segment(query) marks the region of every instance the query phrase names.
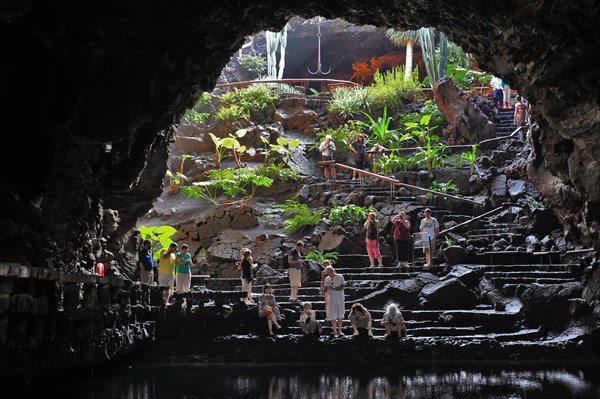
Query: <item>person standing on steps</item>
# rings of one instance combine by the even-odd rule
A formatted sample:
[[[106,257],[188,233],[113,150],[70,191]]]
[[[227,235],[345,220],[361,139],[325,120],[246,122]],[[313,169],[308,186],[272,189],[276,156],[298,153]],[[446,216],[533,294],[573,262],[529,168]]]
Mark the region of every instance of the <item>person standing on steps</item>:
[[[403,268],[403,262],[406,262],[406,267],[409,267],[410,257],[411,234],[410,230],[411,226],[410,221],[406,219],[406,213],[400,210],[399,214],[392,218],[392,222],[394,226],[393,235],[396,253],[397,264],[397,268]]]
[[[526,126],[528,121],[527,112],[527,105],[522,101],[522,97],[520,95],[516,95],[515,98],[516,102],[514,108],[513,123],[519,127]],[[519,138],[521,141],[525,141],[525,134],[522,129],[519,133]]]
[[[504,94],[502,88],[502,81],[500,78],[493,76],[490,82],[491,87],[492,86],[493,90],[493,94],[496,108],[500,110],[503,106],[503,102]]]
[[[324,301],[326,314],[326,319],[328,320],[329,319],[328,306],[328,294],[324,289],[324,282],[327,276],[326,269],[327,267],[331,265],[330,261],[328,260],[324,260],[322,264],[323,268],[323,270],[321,273],[321,277],[319,293],[321,295],[324,297]]]
[[[345,310],[345,300],[344,287],[345,281],[342,275],[335,272],[335,269],[331,265],[326,267],[325,271],[327,276],[324,282],[324,289],[328,294],[329,298],[328,303],[328,318],[332,326],[334,337],[343,336],[342,328]]]
[[[510,86],[503,81],[502,80],[503,100],[503,108],[506,109],[510,109],[511,107],[511,90]]]
[[[140,282],[148,284],[152,284],[154,277],[154,269],[155,267],[151,252],[152,242],[150,239],[145,239],[143,242],[142,247],[138,253],[138,266],[140,277]]]
[[[173,289],[175,281],[176,255],[178,247],[177,243],[172,242],[164,253],[160,257],[158,271],[158,285],[167,286],[167,289],[163,293],[165,301],[165,305],[169,305],[169,301],[172,289]]]
[[[301,285],[301,274],[300,270],[305,261],[302,257],[303,257],[303,250],[304,244],[300,241],[298,241],[295,246],[295,247],[290,250],[288,254],[288,274],[291,288],[290,293],[289,302],[298,302],[297,294],[298,296],[298,290]]]
[[[382,258],[379,248],[378,236],[379,230],[379,222],[376,220],[374,211],[370,211],[368,214],[367,219],[363,226],[366,232],[366,248],[370,263],[370,267],[375,267],[375,260],[377,260],[379,267],[383,267]]]
[[[269,335],[273,337],[273,331],[272,329],[274,325],[278,330],[282,328],[278,323],[281,319],[280,311],[275,298],[272,287],[268,282],[263,287],[263,293],[260,297],[259,308],[259,316],[267,320]]]
[[[436,238],[439,233],[439,223],[435,218],[431,216],[431,211],[428,207],[424,211],[424,217],[421,221],[420,226],[420,230],[423,244],[423,248],[426,260],[425,266],[428,267],[432,266],[432,259],[436,246]]]
[[[357,136],[356,140],[352,142],[349,146],[350,150],[355,154],[355,168],[357,169],[364,170],[366,166],[367,160],[367,147],[365,141],[364,134],[360,132]],[[361,177],[358,171],[353,171],[353,175],[352,179],[355,180]]]
[[[242,276],[241,274],[242,291],[247,292],[246,301],[254,303],[252,295],[252,283],[254,279],[252,275],[252,271],[258,269],[258,264],[253,261],[252,255],[252,251],[247,248],[243,248],[241,251],[242,258],[241,262],[241,266]]]
[[[191,255],[188,251],[190,247],[186,244],[181,245],[181,251],[176,254],[177,259],[176,268],[176,280],[175,278],[177,292],[190,292],[191,284],[191,268],[192,262]],[[187,299],[184,299],[184,303],[187,308]]]
[[[336,148],[331,135],[326,135],[325,139],[320,145],[319,150],[322,155],[322,161],[327,162],[333,161]],[[335,167],[328,163],[324,163],[323,166],[324,178],[328,181],[332,180],[336,181],[336,174]]]

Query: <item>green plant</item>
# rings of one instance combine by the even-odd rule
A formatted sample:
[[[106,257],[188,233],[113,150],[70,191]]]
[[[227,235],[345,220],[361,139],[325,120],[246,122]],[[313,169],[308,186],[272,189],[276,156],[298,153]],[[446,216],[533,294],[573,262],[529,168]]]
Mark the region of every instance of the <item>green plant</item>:
[[[305,255],[305,259],[308,260],[314,261],[321,264],[327,259],[333,266],[337,262],[338,258],[338,253],[334,251],[323,253],[320,250],[316,249]]]
[[[373,210],[372,206],[367,207],[363,207],[356,205],[352,204],[344,205],[338,205],[334,202],[329,214],[329,219],[332,223],[337,224],[343,224],[347,223],[358,224],[362,224],[366,221],[367,217],[369,211]]]
[[[167,225],[163,225],[161,226],[140,226],[136,228],[140,233],[142,240],[149,239],[152,241],[151,251],[153,259],[158,260],[160,257],[166,250],[173,241],[171,238],[177,231],[174,227]]]
[[[440,183],[436,181],[432,182],[431,190],[436,192],[443,193],[451,195],[454,195],[458,193],[458,188],[456,184],[451,181],[453,180],[449,180],[446,182]],[[427,195],[430,200],[433,196],[432,192],[428,192]]]
[[[544,202],[540,200],[539,200],[532,196],[527,194],[524,195],[524,196],[528,205],[531,210],[542,209],[546,208],[546,206]]]
[[[187,159],[193,158],[193,156],[187,154],[183,154],[179,169],[174,176],[170,170],[167,170],[166,174],[169,179],[169,188],[170,192],[180,191],[183,185],[183,181],[188,181],[189,179],[183,173],[183,169],[186,158]]]
[[[387,115],[387,107],[384,107],[382,116],[375,121],[369,114],[363,113],[369,120],[370,124],[362,122],[364,126],[371,129],[371,134],[370,139],[374,142],[381,145],[385,145],[389,142],[393,141],[397,141],[397,130],[389,128],[392,121],[392,118]]]
[[[243,107],[233,104],[232,105],[224,106],[219,109],[216,114],[216,119],[218,120],[225,121],[230,123],[239,120],[243,117],[247,118],[249,116],[247,112]]]
[[[471,151],[460,154],[457,160],[457,164],[460,166],[465,165],[469,166],[471,175],[476,171],[479,175],[479,171],[477,165],[477,145],[473,143]]]
[[[299,172],[285,165],[269,163],[270,164],[260,166],[255,170],[257,174],[268,177],[274,180],[278,179],[282,181],[294,181],[299,180],[301,176]]]
[[[384,155],[376,161],[377,170],[381,170],[385,173],[393,173],[400,170],[408,170],[412,164],[410,158],[400,156],[393,150],[389,153]]]
[[[287,199],[285,203],[279,206],[279,208],[293,215],[291,218],[284,220],[284,226],[283,230],[288,233],[302,230],[307,227],[316,225],[321,220],[321,216],[324,211],[322,209],[316,210],[312,210],[305,204],[301,204],[295,200]]]
[[[199,112],[194,109],[206,104],[211,99],[211,95],[207,92],[203,92],[198,100],[192,109],[188,109],[182,118],[180,122],[182,124],[189,124],[194,125],[205,121],[210,115],[209,113],[205,112]]]
[[[287,166],[289,162],[290,158],[291,149],[296,147],[300,145],[300,140],[296,139],[289,140],[282,137],[277,137],[277,144],[270,144],[268,140],[263,136],[261,136],[261,139],[265,145],[264,153],[265,159],[264,163],[267,164],[268,160],[273,158],[274,154],[278,154],[284,157],[284,165]]]
[[[444,241],[440,243],[439,248],[441,250],[448,247],[452,246],[453,242],[453,241],[449,236],[445,235],[444,237]]]
[[[267,176],[256,173],[256,171],[244,168],[234,169],[228,168],[226,169],[215,169],[208,172],[209,180],[199,182],[195,182],[190,186],[186,186],[182,188],[182,193],[191,198],[203,198],[216,205],[226,199],[232,200],[237,196],[241,194],[245,195],[247,199],[251,199],[259,186],[268,187],[272,184],[273,180]]]
[[[263,56],[259,54],[253,55],[243,55],[237,60],[243,69],[245,71],[249,74],[250,78],[254,79],[259,77],[265,69],[267,64],[266,60]]]
[[[434,28],[427,28],[420,28],[419,32],[422,49],[423,58],[430,84],[432,86],[439,80],[445,76],[448,59],[448,42],[446,37],[442,32],[438,32],[439,42],[439,49],[435,48],[437,47],[435,41],[436,34]]]

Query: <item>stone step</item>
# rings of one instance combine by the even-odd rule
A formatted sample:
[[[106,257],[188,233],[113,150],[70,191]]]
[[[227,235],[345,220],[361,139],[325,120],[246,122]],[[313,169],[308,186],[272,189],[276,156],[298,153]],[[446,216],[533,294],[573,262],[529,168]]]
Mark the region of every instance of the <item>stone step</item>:
[[[474,264],[459,264],[455,266],[462,266],[476,270],[486,272],[497,271],[501,272],[522,271],[570,271],[573,265],[563,263],[551,264],[541,264],[537,263],[533,264],[496,264],[492,265]]]
[[[554,285],[580,281],[578,278],[544,278],[522,277],[498,277],[496,278],[492,278],[492,282],[493,282],[495,286],[499,287],[505,284],[546,284],[544,285],[550,284]]]
[[[541,270],[523,271],[517,270],[519,271],[492,271],[484,272],[484,277],[489,279],[496,278],[566,278],[564,279],[576,278],[573,272],[567,271],[549,271]]]

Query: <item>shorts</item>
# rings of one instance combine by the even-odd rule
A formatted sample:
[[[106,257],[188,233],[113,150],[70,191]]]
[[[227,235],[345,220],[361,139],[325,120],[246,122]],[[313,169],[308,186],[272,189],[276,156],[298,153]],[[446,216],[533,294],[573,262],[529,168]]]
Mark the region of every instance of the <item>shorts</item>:
[[[436,245],[436,240],[435,238],[431,238],[431,240],[424,239],[423,242],[423,250],[424,252],[428,252],[429,250],[429,245],[431,242],[431,246],[434,251],[435,251]]]
[[[297,287],[301,287],[301,278],[300,269],[290,268],[289,267],[288,272],[290,282],[290,286]]]
[[[167,274],[159,272],[158,275],[158,284],[164,286],[173,287],[174,285],[174,276],[171,274]]]

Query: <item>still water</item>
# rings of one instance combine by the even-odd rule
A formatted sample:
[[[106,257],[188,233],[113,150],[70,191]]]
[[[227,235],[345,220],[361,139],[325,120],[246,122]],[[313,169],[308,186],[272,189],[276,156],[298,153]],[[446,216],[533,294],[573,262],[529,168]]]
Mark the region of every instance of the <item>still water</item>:
[[[141,399],[168,398],[177,399],[208,398],[331,399],[364,398],[373,399],[445,399],[449,398],[481,399],[600,399],[600,364],[545,365],[470,365],[466,366],[436,365],[412,367],[389,365],[385,367],[334,365],[277,365],[215,366],[184,364],[174,365],[120,366],[104,370],[85,371],[78,377],[71,376],[64,384],[54,380],[51,385],[44,384],[45,392],[58,394],[63,398],[82,398],[91,399],[108,398]]]

